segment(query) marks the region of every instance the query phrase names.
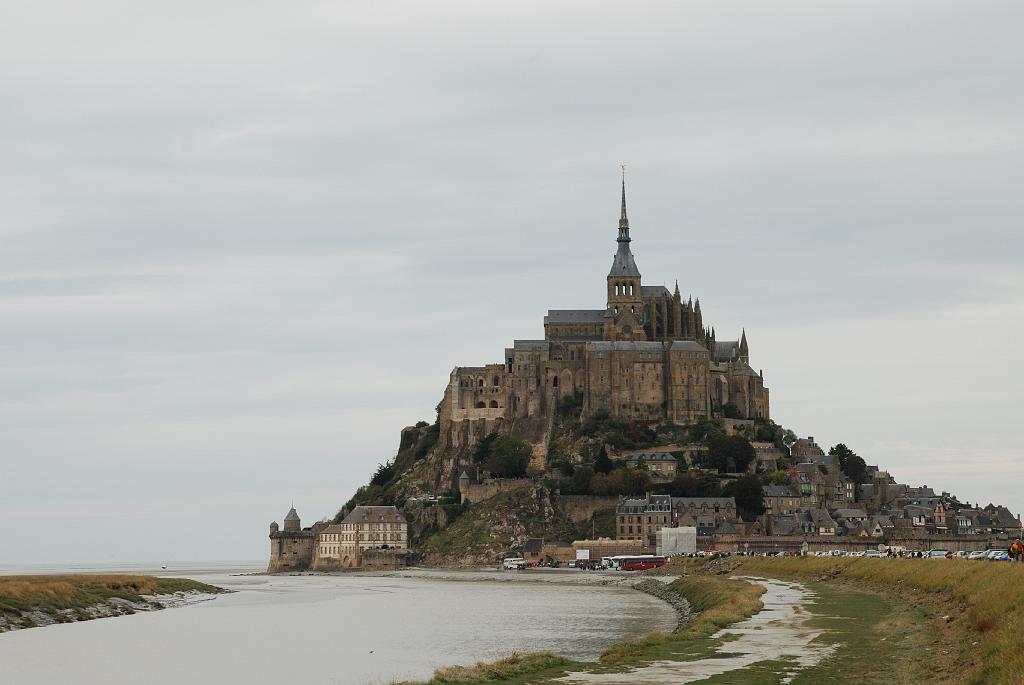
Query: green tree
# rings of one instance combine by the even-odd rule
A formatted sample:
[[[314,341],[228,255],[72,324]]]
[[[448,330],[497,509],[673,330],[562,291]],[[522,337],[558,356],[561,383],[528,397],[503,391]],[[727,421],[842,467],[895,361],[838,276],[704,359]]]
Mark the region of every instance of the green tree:
[[[867,468],[866,462],[843,443],[839,443],[829,449],[829,454],[838,458],[841,470],[856,484],[865,483]]]
[[[371,478],[370,485],[385,486],[391,481],[395,474],[395,468],[393,462],[390,462],[386,464],[379,464],[377,469]]]
[[[723,434],[721,427],[706,417],[701,416],[696,423],[687,427],[692,442],[703,442],[711,436]]]
[[[667,486],[668,493],[675,497],[715,497],[721,492],[718,479],[712,474],[691,471],[679,475]]]
[[[722,490],[722,496],[735,498],[738,514],[746,521],[752,521],[765,512],[762,488],[759,477],[749,474],[729,482]]]
[[[709,466],[716,468],[721,472],[745,472],[752,461],[756,458],[756,454],[750,442],[742,436],[726,436],[718,434],[709,436],[707,442],[709,450]]]
[[[790,479],[789,475],[786,471],[782,470],[778,470],[770,474],[770,479],[773,484],[778,485],[785,485],[789,484]]]
[[[490,452],[484,461],[484,467],[494,475],[512,478],[522,477],[526,474],[532,451],[529,443],[517,435],[501,434],[496,437],[491,445]]]
[[[591,481],[594,474],[593,469],[588,466],[579,466],[574,471],[572,478],[574,494],[582,495],[591,494]]]
[[[478,464],[484,463],[491,453],[493,445],[498,437],[498,433],[491,432],[478,441],[472,456],[473,463]]]
[[[607,446],[602,445],[594,461],[593,468],[594,472],[606,474],[610,473],[614,468],[614,464],[608,455]]]

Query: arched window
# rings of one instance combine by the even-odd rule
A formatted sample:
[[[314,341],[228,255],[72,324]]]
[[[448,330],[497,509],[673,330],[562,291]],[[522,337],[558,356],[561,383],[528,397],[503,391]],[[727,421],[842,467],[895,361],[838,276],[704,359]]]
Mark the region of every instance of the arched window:
[[[476,408],[486,408],[486,406],[485,402],[481,401],[478,401],[476,404]]]
[[[498,404],[495,400],[491,400],[490,403],[490,408],[498,408]]]
[[[500,382],[499,378],[498,376],[494,376],[493,379],[493,386],[499,386]]]
[[[484,381],[481,377],[481,379],[479,379],[478,384],[479,387],[483,387],[484,385]]]

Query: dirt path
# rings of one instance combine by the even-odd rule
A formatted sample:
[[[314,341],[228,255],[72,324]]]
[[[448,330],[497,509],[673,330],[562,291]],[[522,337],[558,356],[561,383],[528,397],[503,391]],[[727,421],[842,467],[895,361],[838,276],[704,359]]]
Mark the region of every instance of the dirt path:
[[[812,616],[807,607],[813,595],[801,584],[761,578],[744,578],[766,588],[762,601],[765,607],[753,617],[717,632],[712,638],[727,637],[728,641],[716,650],[715,656],[694,661],[659,661],[620,673],[570,673],[558,680],[563,682],[608,685],[680,685],[748,667],[758,662],[770,661],[779,662],[779,672],[784,674],[783,683],[789,682],[799,670],[815,665],[834,650],[837,646],[811,642],[822,633],[805,625]]]

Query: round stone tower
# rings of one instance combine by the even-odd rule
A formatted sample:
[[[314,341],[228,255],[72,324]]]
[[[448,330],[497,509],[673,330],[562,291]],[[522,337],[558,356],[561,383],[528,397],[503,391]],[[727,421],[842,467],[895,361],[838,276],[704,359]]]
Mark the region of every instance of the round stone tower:
[[[271,535],[275,534],[275,533],[279,532],[280,529],[278,524],[276,521],[272,521],[270,525],[270,531]]]

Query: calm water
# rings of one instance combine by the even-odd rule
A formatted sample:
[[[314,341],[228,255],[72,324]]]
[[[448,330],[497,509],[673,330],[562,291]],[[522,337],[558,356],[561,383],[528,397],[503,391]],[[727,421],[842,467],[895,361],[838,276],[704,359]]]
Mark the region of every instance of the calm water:
[[[191,573],[194,578],[237,591],[200,604],[156,612],[0,634],[0,680],[5,684],[201,684],[295,683],[300,685],[387,683],[396,679],[429,677],[434,667],[500,657],[514,650],[525,652],[547,650],[578,659],[591,659],[618,640],[654,629],[671,630],[676,619],[668,605],[626,587],[599,587],[577,584],[575,575],[543,575],[540,582],[500,582],[466,574],[453,581],[429,574],[413,577],[329,576],[233,576],[222,573]],[[523,575],[494,573],[495,579],[527,578]]]

